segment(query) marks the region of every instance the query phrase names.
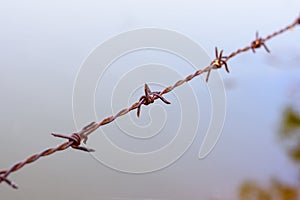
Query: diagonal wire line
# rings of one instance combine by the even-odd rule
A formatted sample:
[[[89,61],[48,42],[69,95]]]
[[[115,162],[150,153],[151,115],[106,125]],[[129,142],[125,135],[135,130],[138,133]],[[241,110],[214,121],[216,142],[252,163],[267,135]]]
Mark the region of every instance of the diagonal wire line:
[[[190,81],[194,78],[202,74],[206,73],[206,81],[208,81],[210,73],[213,70],[222,68],[224,66],[226,71],[229,73],[228,65],[227,62],[234,57],[240,54],[252,50],[255,54],[255,50],[262,47],[269,53],[270,51],[265,43],[269,40],[289,30],[293,30],[293,28],[300,24],[300,16],[290,24],[283,28],[270,34],[265,37],[259,37],[258,32],[256,32],[256,38],[248,45],[244,47],[232,52],[227,56],[223,56],[223,49],[219,52],[216,46],[215,51],[215,55],[216,57],[209,65],[202,69],[198,70],[172,85],[167,87],[159,92],[151,92],[147,84],[145,84],[145,95],[141,97],[138,101],[134,103],[129,107],[123,109],[116,114],[105,118],[99,122],[93,122],[86,126],[76,133],[74,133],[70,136],[60,135],[61,134],[52,133],[53,136],[68,139],[68,141],[61,144],[53,148],[49,148],[39,153],[33,155],[22,161],[17,163],[12,166],[8,170],[4,170],[0,171],[0,183],[5,182],[13,188],[18,189],[17,185],[7,178],[11,173],[19,170],[26,165],[31,163],[39,159],[39,158],[48,156],[57,152],[65,150],[71,147],[75,149],[90,152],[95,150],[84,147],[80,146],[82,142],[86,143],[88,136],[101,126],[105,125],[112,122],[116,119],[136,109],[137,109],[137,115],[139,116],[141,105],[148,105],[155,102],[155,100],[160,99],[165,103],[170,104],[163,96],[178,87],[185,83]]]

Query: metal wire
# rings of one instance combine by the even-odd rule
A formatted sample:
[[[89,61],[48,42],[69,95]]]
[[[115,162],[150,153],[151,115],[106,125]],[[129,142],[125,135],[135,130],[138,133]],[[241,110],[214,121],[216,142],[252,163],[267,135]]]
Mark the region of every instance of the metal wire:
[[[224,66],[227,72],[229,73],[228,65],[227,62],[234,57],[242,53],[249,51],[251,49],[255,54],[255,50],[263,46],[267,52],[270,52],[265,43],[269,40],[289,30],[291,30],[298,25],[300,25],[300,16],[294,21],[289,25],[269,35],[264,38],[258,36],[258,31],[256,34],[256,39],[249,44],[249,45],[232,52],[227,56],[223,56],[223,50],[221,50],[219,55],[217,47],[215,50],[216,58],[207,66],[203,69],[197,70],[197,71],[181,80],[177,81],[174,85],[169,86],[159,92],[151,92],[147,84],[145,84],[145,95],[141,97],[139,101],[136,102],[129,107],[125,108],[120,111],[115,115],[110,116],[97,123],[93,122],[86,126],[76,133],[74,133],[70,136],[52,133],[53,136],[68,139],[68,141],[58,146],[53,148],[49,148],[39,153],[33,155],[22,161],[15,164],[9,169],[0,171],[0,183],[5,182],[13,188],[18,189],[17,185],[7,178],[11,173],[19,170],[26,165],[31,163],[37,160],[42,157],[48,156],[57,152],[65,150],[71,147],[75,149],[90,152],[95,150],[84,147],[80,146],[81,142],[86,143],[88,136],[101,126],[110,123],[116,119],[136,109],[138,117],[140,113],[140,109],[142,105],[148,105],[155,102],[156,99],[161,99],[165,103],[169,104],[169,102],[162,96],[168,93],[185,83],[190,81],[194,78],[202,74],[207,73],[206,80],[207,82],[212,69],[219,69]]]

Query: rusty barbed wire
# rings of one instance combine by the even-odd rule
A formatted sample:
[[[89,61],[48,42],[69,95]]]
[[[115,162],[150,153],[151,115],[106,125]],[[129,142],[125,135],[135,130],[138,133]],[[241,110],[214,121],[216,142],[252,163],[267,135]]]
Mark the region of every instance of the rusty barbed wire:
[[[198,70],[192,74],[189,75],[183,79],[178,81],[171,86],[166,87],[166,88],[159,92],[152,92],[146,83],[144,86],[145,95],[141,96],[139,100],[131,105],[130,107],[123,109],[116,114],[105,118],[101,121],[97,123],[93,122],[83,128],[79,131],[69,136],[55,133],[52,133],[53,136],[65,139],[68,139],[68,141],[57,146],[53,148],[49,148],[39,153],[33,155],[22,161],[15,164],[9,169],[0,171],[0,183],[5,182],[13,188],[18,189],[17,185],[7,178],[11,173],[21,169],[22,167],[35,161],[42,157],[48,156],[56,152],[65,150],[71,147],[75,149],[87,152],[91,152],[95,150],[80,146],[82,141],[85,145],[89,135],[101,126],[105,125],[126,114],[136,109],[137,109],[137,115],[139,118],[140,110],[142,105],[148,105],[154,103],[156,99],[160,99],[167,104],[171,104],[162,96],[170,92],[184,83],[191,81],[194,78],[202,74],[207,73],[206,82],[208,81],[211,71],[215,69],[219,69],[224,66],[226,71],[229,73],[229,70],[227,62],[232,58],[242,53],[249,51],[251,49],[255,54],[255,49],[261,48],[263,46],[268,53],[270,52],[265,43],[269,40],[289,30],[291,30],[298,25],[300,25],[300,14],[297,19],[292,23],[281,29],[271,34],[266,36],[265,38],[259,37],[258,32],[256,32],[256,38],[249,45],[232,52],[227,56],[223,56],[223,50],[221,50],[219,54],[217,47],[215,49],[215,58],[208,66],[203,69]]]
[[[147,84],[146,85],[145,83],[144,88],[145,95],[141,97],[140,98],[139,104],[137,110],[137,117],[139,117],[140,113],[140,109],[142,105],[148,105],[154,102],[155,100],[155,98],[160,98],[164,103],[169,104],[171,103],[168,101],[163,97],[162,96],[159,92],[151,92],[151,91]]]

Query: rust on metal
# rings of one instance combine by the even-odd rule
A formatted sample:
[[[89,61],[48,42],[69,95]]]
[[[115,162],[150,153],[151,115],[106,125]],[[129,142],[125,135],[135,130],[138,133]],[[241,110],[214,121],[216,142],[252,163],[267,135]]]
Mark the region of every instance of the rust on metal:
[[[188,76],[182,80],[177,81],[174,85],[167,87],[160,92],[152,92],[146,83],[144,86],[145,95],[141,96],[139,100],[131,105],[131,106],[120,111],[115,115],[104,118],[103,120],[97,123],[93,122],[86,126],[78,132],[74,133],[69,136],[64,135],[60,134],[52,133],[53,136],[63,138],[68,140],[67,142],[63,143],[58,146],[53,148],[49,148],[39,153],[33,155],[22,161],[15,164],[7,170],[0,171],[0,183],[4,182],[13,188],[17,189],[17,185],[7,178],[11,173],[20,170],[22,167],[35,161],[42,157],[48,156],[56,152],[65,150],[71,147],[75,149],[80,150],[87,152],[95,151],[94,150],[81,146],[81,142],[86,143],[88,136],[96,130],[101,126],[105,125],[126,114],[133,110],[137,109],[137,116],[141,115],[140,114],[140,110],[142,105],[148,105],[153,103],[157,99],[163,100],[162,101],[167,104],[171,104],[162,96],[170,92],[184,83],[190,81],[194,78],[202,74],[207,73],[206,80],[207,82],[210,74],[213,69],[220,69],[223,65],[228,73],[229,73],[227,62],[232,58],[251,49],[254,53],[256,48],[257,49],[263,46],[267,52],[270,52],[265,43],[267,41],[289,30],[291,30],[295,27],[300,24],[300,16],[292,23],[281,29],[272,33],[263,38],[258,36],[258,31],[256,34],[256,39],[249,45],[232,52],[227,56],[223,56],[223,49],[219,53],[217,48],[215,48],[215,55],[216,57],[209,65],[202,69],[198,70],[192,74]]]

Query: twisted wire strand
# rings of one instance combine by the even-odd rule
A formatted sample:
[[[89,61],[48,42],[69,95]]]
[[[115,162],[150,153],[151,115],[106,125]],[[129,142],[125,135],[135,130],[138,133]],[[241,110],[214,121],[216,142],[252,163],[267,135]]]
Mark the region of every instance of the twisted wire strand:
[[[49,148],[39,153],[33,155],[22,161],[15,164],[9,169],[0,171],[0,183],[5,182],[13,188],[18,189],[17,185],[8,179],[7,178],[11,173],[19,170],[26,165],[31,163],[37,160],[42,157],[48,156],[57,152],[65,150],[71,147],[75,149],[86,151],[89,152],[94,150],[90,149],[80,146],[81,142],[86,143],[88,136],[91,134],[101,126],[105,125],[112,122],[116,119],[138,108],[142,105],[147,105],[154,102],[157,99],[170,92],[176,88],[202,74],[207,73],[206,81],[208,81],[209,75],[212,69],[218,69],[225,65],[227,66],[227,61],[240,54],[248,51],[251,49],[253,50],[264,46],[267,51],[269,50],[265,47],[265,42],[289,30],[291,30],[295,27],[300,24],[300,15],[294,22],[287,26],[266,36],[265,38],[257,38],[249,44],[249,45],[232,52],[227,56],[220,56],[216,55],[216,58],[212,61],[210,65],[206,66],[204,69],[200,69],[191,74],[187,76],[183,79],[178,81],[172,85],[165,88],[161,92],[156,92],[150,97],[152,101],[149,103],[145,97],[143,99],[134,103],[129,107],[121,110],[116,114],[105,118],[101,121],[97,123],[93,122],[83,128],[78,132],[70,136],[66,136],[57,134],[51,134],[54,136],[69,139],[69,141],[63,143],[53,148]],[[227,72],[230,71],[226,68]]]

